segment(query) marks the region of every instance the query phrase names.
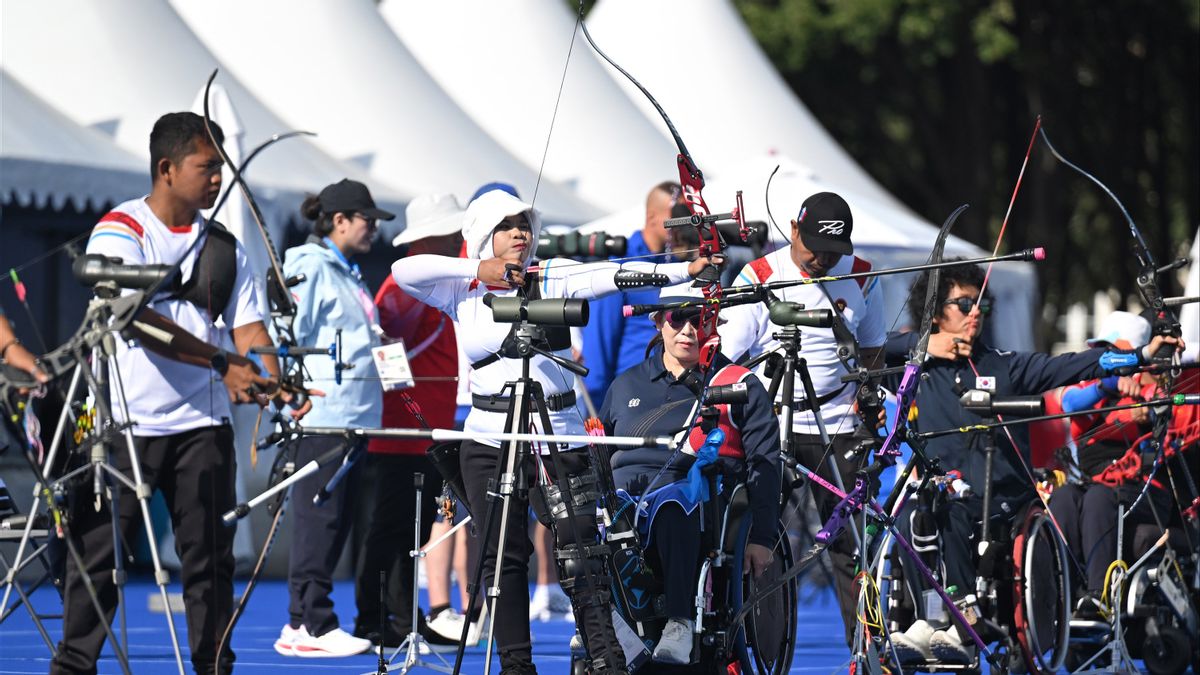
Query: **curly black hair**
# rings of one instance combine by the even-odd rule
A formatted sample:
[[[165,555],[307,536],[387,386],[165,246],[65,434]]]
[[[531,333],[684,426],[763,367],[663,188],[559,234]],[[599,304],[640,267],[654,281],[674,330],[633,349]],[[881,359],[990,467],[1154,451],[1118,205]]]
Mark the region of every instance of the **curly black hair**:
[[[963,265],[944,268],[940,269],[939,286],[937,292],[936,307],[940,308],[947,298],[953,285],[982,287],[985,275],[984,269],[978,265]],[[919,327],[925,308],[926,297],[931,270],[925,270],[917,279],[911,288],[908,300],[908,309],[915,329]],[[950,259],[950,261],[964,260],[966,258],[959,257]],[[985,297],[990,300],[990,293],[985,293]],[[936,309],[934,316],[938,315]]]

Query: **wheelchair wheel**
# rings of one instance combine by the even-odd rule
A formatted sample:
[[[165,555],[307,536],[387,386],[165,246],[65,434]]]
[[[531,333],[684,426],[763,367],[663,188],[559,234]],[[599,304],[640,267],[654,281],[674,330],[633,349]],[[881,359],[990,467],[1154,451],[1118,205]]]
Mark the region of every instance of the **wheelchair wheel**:
[[[1053,673],[1062,668],[1067,655],[1071,606],[1066,547],[1046,512],[1039,506],[1028,511],[1018,532],[1014,538],[1013,560],[1014,622],[1016,637],[1031,673]]]
[[[797,606],[798,582],[794,577],[745,616],[744,631],[739,631],[734,642],[735,653],[741,664],[741,672],[759,675],[781,675],[789,671],[794,653],[797,635]],[[781,576],[794,564],[791,549],[781,528],[782,544],[775,547],[773,562],[756,583],[748,574],[744,576],[744,555],[749,539],[752,516],[748,512],[743,515],[732,552],[730,588],[730,609],[735,612],[741,609],[744,599],[752,595],[758,583],[768,583]]]

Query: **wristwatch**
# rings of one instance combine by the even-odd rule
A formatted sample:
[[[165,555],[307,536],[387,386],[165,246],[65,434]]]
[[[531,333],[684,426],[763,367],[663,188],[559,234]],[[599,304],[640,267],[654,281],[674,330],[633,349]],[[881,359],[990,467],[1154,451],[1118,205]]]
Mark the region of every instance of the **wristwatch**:
[[[226,351],[222,349],[215,352],[210,358],[211,367],[223,376],[227,373],[229,367],[229,363]]]

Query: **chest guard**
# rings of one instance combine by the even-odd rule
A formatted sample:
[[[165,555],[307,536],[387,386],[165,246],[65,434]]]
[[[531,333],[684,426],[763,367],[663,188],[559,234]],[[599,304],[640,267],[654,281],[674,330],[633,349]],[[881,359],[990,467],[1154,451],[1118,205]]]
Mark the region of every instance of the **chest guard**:
[[[726,441],[719,450],[719,456],[744,459],[745,455],[740,432],[732,418],[731,404],[723,403],[708,407],[717,409],[718,414],[715,426],[725,432]],[[752,375],[750,371],[736,364],[729,364],[718,371],[709,383],[709,387],[728,385],[737,383]],[[694,455],[703,446],[708,433],[697,420],[690,433],[687,445],[687,452]]]
[[[210,221],[204,243],[201,247],[192,268],[192,274],[186,283],[177,284],[171,298],[190,302],[208,313],[211,320],[215,321],[225,309],[234,293],[237,275],[236,238],[220,222]]]

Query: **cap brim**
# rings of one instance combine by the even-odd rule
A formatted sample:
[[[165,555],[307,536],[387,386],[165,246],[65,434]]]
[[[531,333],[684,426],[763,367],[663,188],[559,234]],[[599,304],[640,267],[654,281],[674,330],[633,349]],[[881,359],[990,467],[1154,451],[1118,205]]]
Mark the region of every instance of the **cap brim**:
[[[408,227],[392,239],[392,246],[398,246],[425,238],[449,235],[462,230],[464,218],[464,213],[451,214],[435,221],[413,227]]]
[[[835,238],[822,236],[814,234],[807,234],[801,231],[801,239],[805,247],[810,251],[819,253],[824,252],[834,253],[842,255],[851,255],[855,251],[852,242]]]
[[[395,214],[378,208],[369,208],[359,211],[365,216],[379,220],[391,221],[395,218]]]

